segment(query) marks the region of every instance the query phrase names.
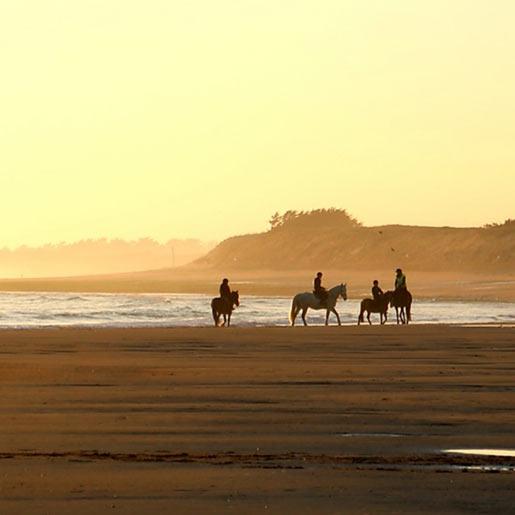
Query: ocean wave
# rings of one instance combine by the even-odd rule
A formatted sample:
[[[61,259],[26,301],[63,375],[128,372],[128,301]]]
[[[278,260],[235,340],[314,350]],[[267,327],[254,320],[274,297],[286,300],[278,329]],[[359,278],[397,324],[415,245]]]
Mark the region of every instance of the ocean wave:
[[[163,327],[186,326],[213,326],[210,304],[212,296],[196,294],[135,294],[15,293],[0,293],[0,328],[73,327]],[[489,323],[513,323],[515,319],[513,304],[497,303],[435,302],[426,301],[413,303],[413,323],[459,323],[466,324]],[[232,324],[242,326],[284,326],[289,324],[288,317],[291,299],[249,296],[242,299],[242,304],[234,312]],[[344,324],[356,324],[359,311],[359,300],[339,301],[336,307]],[[309,325],[322,325],[325,321],[325,311],[308,311]],[[388,323],[395,323],[395,312],[390,310]],[[331,314],[329,323],[336,324],[336,318]],[[372,323],[378,323],[377,315],[372,315]]]

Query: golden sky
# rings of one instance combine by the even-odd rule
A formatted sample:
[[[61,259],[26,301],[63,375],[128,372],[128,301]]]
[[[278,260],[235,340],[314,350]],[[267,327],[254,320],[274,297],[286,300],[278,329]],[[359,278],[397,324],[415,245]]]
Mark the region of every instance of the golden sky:
[[[515,3],[511,0],[106,0],[3,0],[0,4],[0,214],[2,221],[0,246],[34,245],[99,237],[153,238],[196,237],[208,240],[266,229],[269,216],[277,210],[343,207],[367,225],[391,223],[468,226],[514,218],[515,168]]]

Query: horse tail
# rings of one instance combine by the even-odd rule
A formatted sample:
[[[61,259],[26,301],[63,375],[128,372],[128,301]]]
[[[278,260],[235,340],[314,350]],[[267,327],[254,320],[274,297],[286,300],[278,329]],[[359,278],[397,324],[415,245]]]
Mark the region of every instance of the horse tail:
[[[293,297],[291,305],[289,315],[289,321],[291,325],[294,325],[295,320],[297,316],[299,310],[295,297]]]
[[[408,322],[411,321],[411,306],[412,302],[411,299],[410,299],[406,307],[407,320]]]

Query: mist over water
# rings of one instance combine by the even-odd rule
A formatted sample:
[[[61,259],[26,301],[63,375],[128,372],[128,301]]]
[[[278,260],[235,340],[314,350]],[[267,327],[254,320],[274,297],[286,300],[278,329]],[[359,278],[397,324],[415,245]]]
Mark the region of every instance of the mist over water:
[[[18,328],[70,327],[200,327],[213,325],[210,304],[212,295],[186,294],[104,294],[82,293],[10,293],[0,293],[0,329]],[[515,324],[515,305],[507,303],[480,302],[476,303],[419,301],[415,300],[412,309],[413,323],[452,323],[467,324],[490,323]],[[236,326],[289,326],[288,317],[291,298],[277,297],[243,296],[240,305],[233,314],[232,324]],[[336,307],[343,324],[356,324],[359,311],[359,300],[340,301]],[[322,325],[325,319],[325,311],[310,310],[307,317],[309,325]],[[395,323],[395,310],[389,309],[389,323]],[[375,314],[371,316],[373,324],[378,324],[379,315]],[[336,325],[336,318],[331,314],[330,323]],[[296,324],[303,324],[299,316]]]

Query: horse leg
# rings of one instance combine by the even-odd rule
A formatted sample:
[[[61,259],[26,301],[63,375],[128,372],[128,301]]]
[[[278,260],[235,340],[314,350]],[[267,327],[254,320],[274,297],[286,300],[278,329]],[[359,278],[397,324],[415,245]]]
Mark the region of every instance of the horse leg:
[[[296,317],[297,317],[300,310],[301,309],[297,306],[296,305],[292,306],[290,317],[291,319],[291,326],[293,327],[295,324]]]
[[[326,316],[325,325],[328,326],[328,322],[330,311],[328,308],[326,311]]]
[[[305,327],[306,326],[307,326],[306,318],[307,308],[304,308],[302,311],[302,312],[301,316]]]
[[[364,309],[362,304],[360,308],[360,313],[358,319],[358,324],[359,326],[361,322],[364,322],[363,313],[364,315]]]
[[[399,313],[397,305],[396,307],[395,305],[396,315],[397,324],[399,324]]]
[[[230,327],[231,313],[230,311],[228,314],[228,320],[227,327]]]
[[[341,325],[341,321],[338,313],[335,308],[332,308],[332,312],[336,315],[339,327]]]
[[[367,311],[367,318],[369,325],[373,325],[372,324],[370,317],[371,313],[370,311]]]
[[[222,326],[225,326],[227,321],[227,318],[225,313],[223,313],[224,323],[223,321]]]

